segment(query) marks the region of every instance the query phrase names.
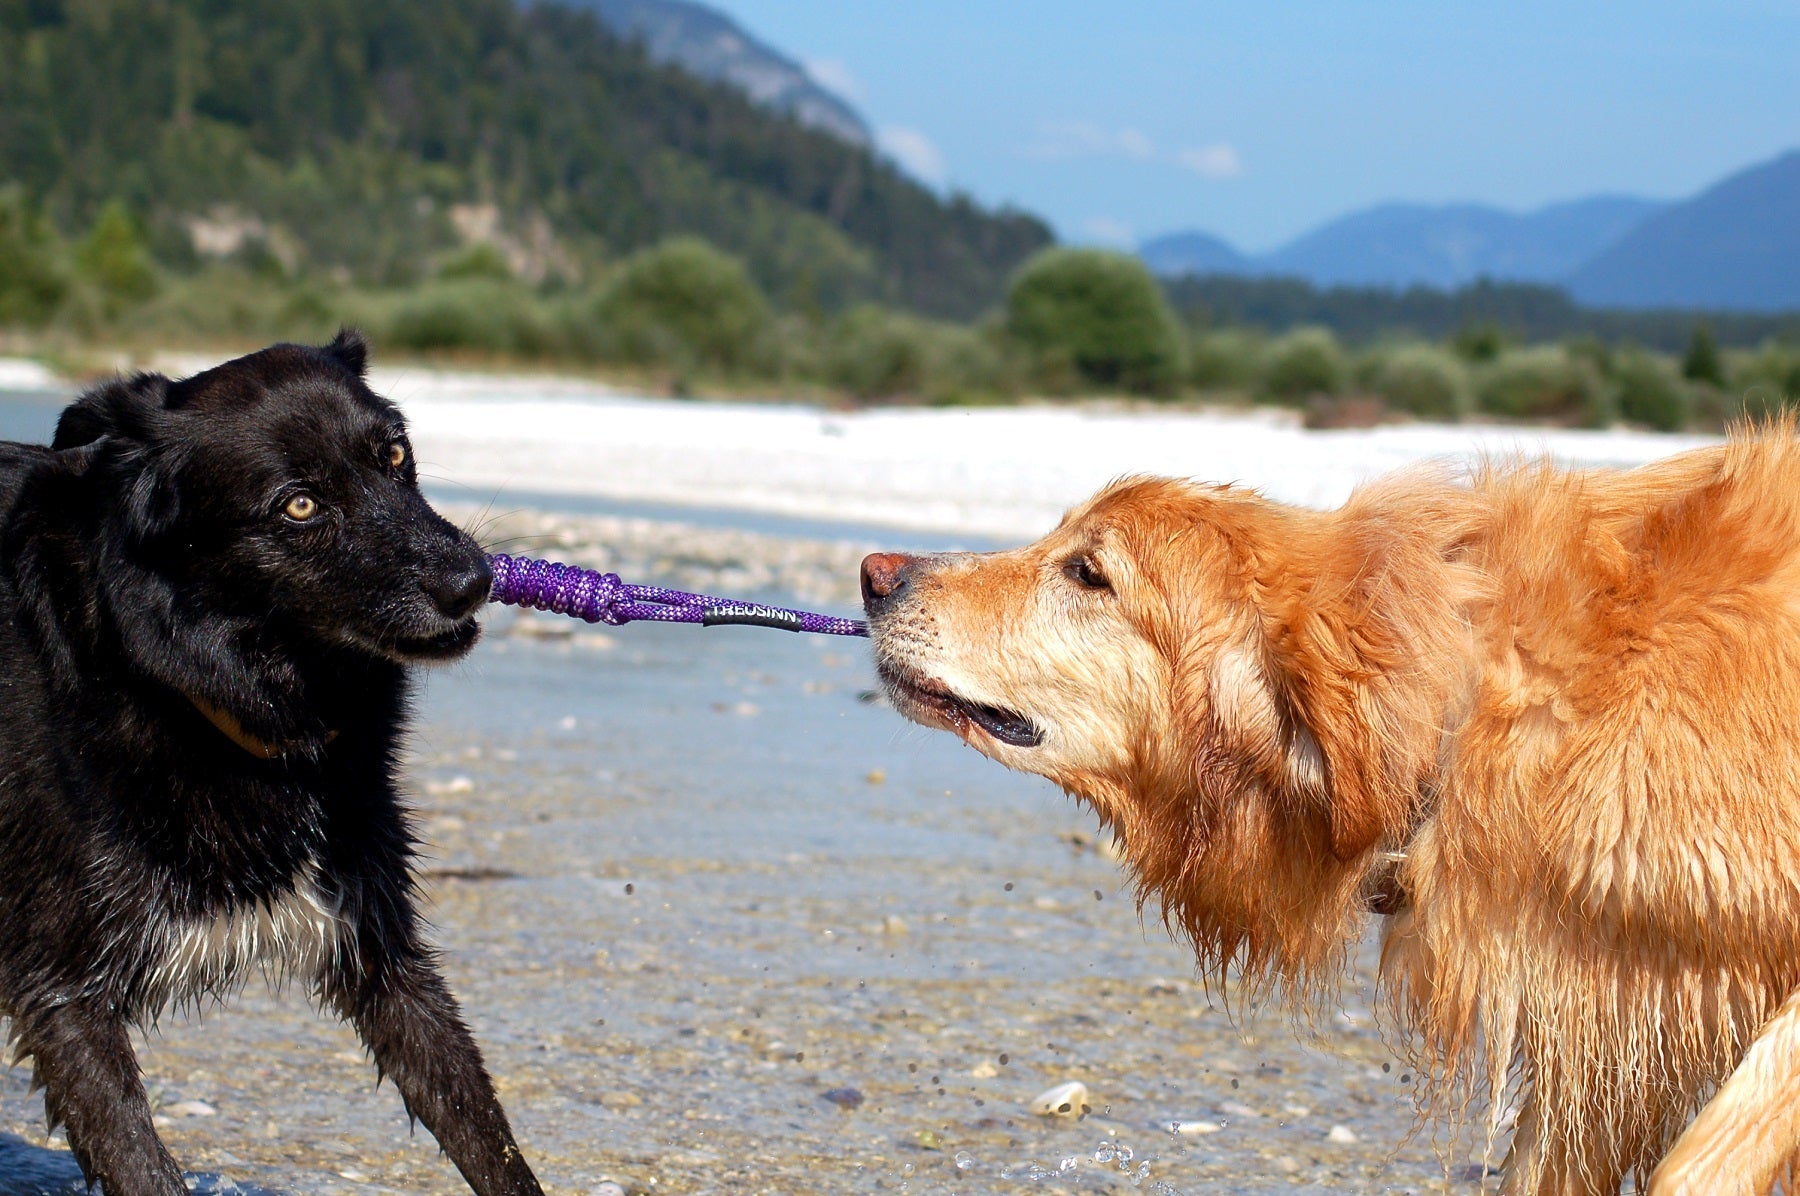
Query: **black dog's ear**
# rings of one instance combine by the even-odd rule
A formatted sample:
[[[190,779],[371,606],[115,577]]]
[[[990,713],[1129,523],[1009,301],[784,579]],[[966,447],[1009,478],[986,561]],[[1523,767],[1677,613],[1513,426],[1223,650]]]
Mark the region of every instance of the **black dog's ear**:
[[[142,374],[114,380],[88,391],[61,413],[52,444],[78,477],[99,466],[122,499],[117,508],[129,541],[144,545],[165,534],[174,525],[179,511],[174,475],[183,455],[160,447],[155,423],[170,407],[175,385],[161,374]]]
[[[332,356],[360,378],[366,376],[368,352],[368,344],[359,330],[349,327],[342,327],[334,340],[322,349],[327,355]]]
[[[115,379],[85,393],[61,413],[52,443],[52,449],[63,450],[89,444],[107,434],[142,443],[149,439],[149,430],[155,415],[164,409],[170,383],[164,375],[151,373]]]
[[[175,524],[180,512],[178,488],[173,475],[179,463],[174,454],[160,453],[142,460],[126,493],[122,511],[127,536],[137,545],[147,545],[168,533]]]

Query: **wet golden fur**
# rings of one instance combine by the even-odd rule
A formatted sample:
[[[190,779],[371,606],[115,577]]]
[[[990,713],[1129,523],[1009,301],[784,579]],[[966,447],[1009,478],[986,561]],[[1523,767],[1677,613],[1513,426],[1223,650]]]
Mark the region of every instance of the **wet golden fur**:
[[[1336,512],[1297,510],[1236,489],[1140,478],[1110,486],[1034,546],[996,554],[887,559],[871,607],[878,663],[904,713],[952,730],[1001,763],[1042,774],[1088,802],[1119,832],[1139,889],[1192,944],[1207,975],[1233,975],[1302,1003],[1332,989],[1371,907],[1387,911],[1380,982],[1434,1085],[1438,1111],[1461,1111],[1469,1094],[1519,1102],[1504,1190],[1523,1193],[1613,1193],[1630,1174],[1656,1192],[1761,1192],[1787,1177],[1800,1149],[1800,444],[1789,424],[1632,471],[1563,471],[1545,464],[1400,473],[1366,486]],[[967,714],[974,704],[1024,715],[1043,736],[1035,747],[1006,744]]]

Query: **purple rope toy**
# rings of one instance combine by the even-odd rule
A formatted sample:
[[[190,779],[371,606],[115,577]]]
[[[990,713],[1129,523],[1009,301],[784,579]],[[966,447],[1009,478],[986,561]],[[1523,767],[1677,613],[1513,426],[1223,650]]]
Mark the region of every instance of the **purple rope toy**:
[[[704,626],[729,625],[763,626],[791,631],[850,636],[868,636],[867,625],[862,621],[678,591],[660,587],[626,584],[616,575],[560,563],[493,553],[488,557],[494,578],[489,601],[568,615],[593,623],[619,625],[633,621],[700,623]]]

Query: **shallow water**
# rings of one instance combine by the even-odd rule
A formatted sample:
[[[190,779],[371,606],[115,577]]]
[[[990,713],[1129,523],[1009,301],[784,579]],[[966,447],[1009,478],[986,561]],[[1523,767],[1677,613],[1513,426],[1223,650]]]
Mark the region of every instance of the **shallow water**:
[[[536,621],[552,638],[508,634],[513,612],[498,612],[491,636],[464,665],[428,676],[413,763],[421,828],[433,854],[429,892],[448,971],[481,1040],[526,1150],[551,1191],[587,1191],[610,1177],[632,1192],[1415,1191],[1442,1182],[1429,1142],[1400,1143],[1413,1122],[1408,1081],[1352,992],[1326,1053],[1300,1047],[1281,1020],[1253,1021],[1248,1042],[1190,980],[1190,958],[1154,922],[1142,925],[1113,865],[1094,851],[1094,820],[1040,780],[1015,775],[858,697],[873,684],[862,643],[751,630],[634,625],[605,632]],[[378,1089],[349,1032],[315,1014],[299,992],[275,996],[259,988],[197,1021],[171,1019],[142,1043],[142,1060],[172,1148],[191,1170],[285,1192],[466,1190],[423,1133],[413,1138],[391,1087]],[[22,1068],[0,1073],[0,1145],[0,1193],[41,1190],[23,1181],[67,1160],[42,1154],[41,1106]],[[1032,1116],[1029,1099],[1065,1079],[1087,1083],[1095,1115],[1080,1123]],[[1216,1132],[1176,1137],[1165,1129],[1172,1120],[1211,1122]],[[848,1109],[823,1094],[849,1088],[863,1101]]]

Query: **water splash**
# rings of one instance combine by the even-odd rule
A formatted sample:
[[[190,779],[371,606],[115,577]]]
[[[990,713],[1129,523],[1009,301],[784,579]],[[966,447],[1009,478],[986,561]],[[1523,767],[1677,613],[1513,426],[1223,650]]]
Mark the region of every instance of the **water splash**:
[[[1103,1138],[1085,1160],[1081,1154],[1062,1157],[1054,1168],[1032,1161],[1023,1161],[1002,1165],[998,1178],[1040,1184],[1057,1181],[1076,1187],[1083,1186],[1083,1163],[1089,1160],[1107,1172],[1117,1171],[1134,1188],[1149,1184],[1148,1190],[1158,1196],[1180,1196],[1179,1190],[1169,1182],[1160,1180],[1151,1183],[1154,1157],[1139,1158],[1136,1150],[1123,1140]],[[975,1160],[965,1152],[958,1152],[955,1163],[960,1171],[974,1167]],[[1104,1183],[1102,1176],[1094,1175],[1093,1180]]]

